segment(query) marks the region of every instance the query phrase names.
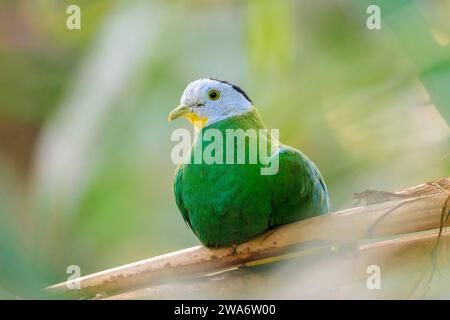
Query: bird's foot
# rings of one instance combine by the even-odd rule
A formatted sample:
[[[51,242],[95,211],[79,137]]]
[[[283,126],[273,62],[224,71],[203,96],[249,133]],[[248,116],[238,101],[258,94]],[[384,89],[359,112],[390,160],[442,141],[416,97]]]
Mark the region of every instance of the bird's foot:
[[[237,245],[234,241],[232,245],[232,250],[231,254],[234,256],[238,255],[237,254]]]

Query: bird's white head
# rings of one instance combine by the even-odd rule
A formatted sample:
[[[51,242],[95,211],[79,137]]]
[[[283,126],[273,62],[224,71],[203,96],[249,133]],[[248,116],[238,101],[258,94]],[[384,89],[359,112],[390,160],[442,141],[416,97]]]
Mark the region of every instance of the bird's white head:
[[[245,113],[253,110],[253,105],[250,99],[242,89],[225,81],[213,79],[199,79],[189,84],[186,88],[180,100],[180,105],[170,112],[168,119],[170,121],[180,117],[185,117],[198,129],[227,118]]]

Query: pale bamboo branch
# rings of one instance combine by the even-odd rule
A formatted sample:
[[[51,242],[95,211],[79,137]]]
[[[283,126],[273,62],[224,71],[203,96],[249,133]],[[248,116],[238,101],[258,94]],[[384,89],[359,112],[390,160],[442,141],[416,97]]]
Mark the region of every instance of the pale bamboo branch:
[[[355,287],[363,285],[367,278],[367,274],[363,272],[347,272],[338,269],[339,281],[332,283],[321,281],[321,278],[316,278],[316,286],[321,289],[311,295],[303,295],[290,296],[279,292],[286,281],[286,274],[289,280],[295,282],[288,284],[295,287],[296,277],[299,273],[308,272],[308,268],[304,266],[310,256],[304,256],[290,262],[291,268],[282,267],[282,270],[270,269],[266,272],[256,272],[252,269],[235,269],[215,275],[171,283],[162,284],[118,294],[105,298],[107,300],[152,299],[200,299],[207,298],[218,299],[245,298],[261,299],[268,298],[346,298],[359,296],[363,290],[344,296],[337,296],[333,294],[343,288]],[[314,264],[315,269],[321,266],[320,260],[329,266],[340,265],[352,256],[350,269],[364,271],[368,266],[376,262],[383,271],[383,278],[394,278],[399,274],[406,275],[411,278],[408,285],[401,287],[401,293],[395,298],[405,298],[407,294],[415,293],[417,287],[424,286],[429,278],[437,269],[433,269],[432,260],[432,252],[439,233],[438,228],[427,231],[392,237],[388,239],[379,239],[361,243],[344,249],[334,246],[316,252],[319,261]],[[439,245],[446,249],[450,244],[450,231],[447,227],[443,232]],[[448,263],[445,250],[439,253],[440,260]],[[326,277],[326,270],[322,267],[321,274]],[[423,280],[419,284],[415,279]],[[303,282],[299,281],[301,286]]]
[[[375,204],[349,209],[285,225],[265,233],[246,243],[239,245],[234,256],[230,248],[222,248],[216,249],[199,246],[147,259],[89,275],[80,278],[81,290],[69,290],[66,281],[46,288],[54,293],[69,293],[78,296],[94,296],[98,293],[115,294],[155,285],[188,279],[230,268],[242,266],[252,266],[310,254],[328,248],[360,241],[400,235],[439,228],[443,202],[447,199],[450,188],[450,179],[443,179],[433,183],[438,185],[425,184],[396,193],[387,193],[386,202],[370,201]]]

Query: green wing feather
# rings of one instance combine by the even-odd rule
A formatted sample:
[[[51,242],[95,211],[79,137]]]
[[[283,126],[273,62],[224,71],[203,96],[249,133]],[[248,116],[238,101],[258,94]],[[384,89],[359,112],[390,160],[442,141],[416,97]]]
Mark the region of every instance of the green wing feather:
[[[274,209],[271,215],[270,225],[275,226],[325,213],[329,211],[329,200],[327,188],[319,171],[315,165],[303,154],[299,151],[288,146],[281,145],[276,152],[272,155],[271,160],[273,162],[273,157],[278,156],[279,160],[279,172],[271,178],[272,194],[272,208]]]

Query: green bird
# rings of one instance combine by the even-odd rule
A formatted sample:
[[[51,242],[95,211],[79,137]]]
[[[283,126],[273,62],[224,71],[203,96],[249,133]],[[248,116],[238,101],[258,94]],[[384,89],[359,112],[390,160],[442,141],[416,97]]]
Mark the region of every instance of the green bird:
[[[329,212],[329,197],[325,183],[317,167],[304,154],[292,147],[281,144],[271,135],[249,134],[245,136],[244,150],[238,150],[237,136],[231,136],[229,132],[267,132],[267,128],[262,121],[258,111],[246,93],[237,86],[225,81],[214,79],[199,79],[189,84],[184,91],[179,106],[169,113],[169,121],[183,116],[193,123],[198,133],[193,145],[185,161],[177,167],[174,182],[174,193],[177,205],[185,221],[202,243],[207,246],[236,246],[274,227]],[[218,143],[220,139],[204,139],[208,132],[220,133],[225,137],[232,137],[232,143],[226,142]],[[204,154],[208,149],[215,161],[196,161],[196,154]],[[263,169],[276,168],[276,173],[263,174]],[[249,161],[256,149],[258,156]],[[257,142],[252,145],[249,140],[256,137]],[[219,145],[219,149],[210,146],[215,143]],[[260,146],[266,144],[266,149]]]

